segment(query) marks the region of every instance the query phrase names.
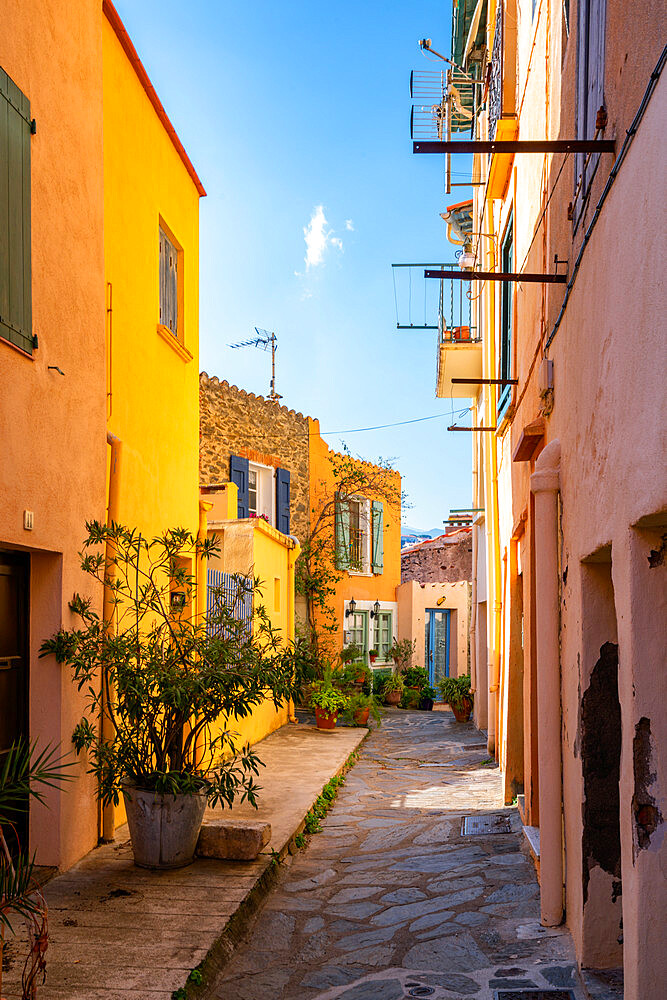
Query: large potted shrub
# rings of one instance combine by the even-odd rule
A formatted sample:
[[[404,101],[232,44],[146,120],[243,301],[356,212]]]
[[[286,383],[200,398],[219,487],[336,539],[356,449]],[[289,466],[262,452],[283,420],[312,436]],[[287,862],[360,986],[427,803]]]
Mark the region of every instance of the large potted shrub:
[[[395,639],[388,652],[388,656],[392,658],[395,664],[397,672],[402,675],[411,665],[412,659],[415,652],[417,644],[417,640],[406,639],[399,640]]]
[[[42,644],[41,655],[53,653],[58,662],[70,665],[76,685],[86,695],[87,711],[72,735],[77,752],[86,750],[103,804],[125,802],[135,861],[140,867],[171,868],[191,863],[206,805],[231,806],[237,797],[256,805],[259,759],[248,745],[239,747],[233,726],[269,696],[277,706],[293,694],[293,657],[280,647],[263,608],[254,609],[252,626],[237,613],[248,584],[240,577],[234,600],[215,593],[207,614],[197,614],[197,581],[188,567],[216,552],[215,542],[198,539],[185,529],[172,529],[149,541],[127,527],[90,522],[82,556],[82,570],[106,586],[108,619],[96,614],[90,599],[75,595],[70,605],[80,627],[61,631]]]
[[[346,715],[353,724],[357,726],[367,726],[371,714],[379,727],[381,724],[381,718],[376,697],[372,694],[366,694],[361,691],[352,695],[349,700],[346,710]]]
[[[402,678],[396,674],[392,674],[386,678],[383,687],[383,694],[386,704],[391,705],[398,705],[403,695],[404,689],[404,684]]]
[[[458,677],[446,677],[441,679],[438,684],[443,701],[449,704],[457,722],[469,722],[473,707],[473,695],[470,689],[471,685],[470,675],[465,674]]]

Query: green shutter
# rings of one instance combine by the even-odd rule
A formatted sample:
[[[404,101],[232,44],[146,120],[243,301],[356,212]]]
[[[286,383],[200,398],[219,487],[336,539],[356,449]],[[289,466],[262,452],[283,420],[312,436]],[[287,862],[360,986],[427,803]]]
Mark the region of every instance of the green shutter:
[[[0,336],[31,355],[33,348],[31,288],[30,163],[30,145],[31,133],[29,100],[0,68]]]
[[[383,505],[381,501],[372,501],[372,509],[371,513],[372,527],[372,572],[375,574],[381,574],[383,570]]]
[[[350,563],[350,537],[349,508],[346,502],[340,500],[338,492],[335,497],[335,565],[338,570],[345,570],[349,569]]]

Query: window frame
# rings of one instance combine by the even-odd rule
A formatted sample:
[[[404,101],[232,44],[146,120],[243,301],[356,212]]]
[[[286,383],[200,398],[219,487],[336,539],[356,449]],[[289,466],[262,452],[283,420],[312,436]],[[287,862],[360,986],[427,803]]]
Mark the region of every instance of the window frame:
[[[393,642],[393,611],[390,609],[381,609],[376,616],[374,627],[374,635],[375,643],[373,648],[377,649],[378,653],[378,662],[383,663],[391,662],[388,654]],[[383,651],[382,632],[383,628],[387,628],[387,640],[385,654],[383,656]],[[387,623],[384,626],[383,621]]]
[[[158,228],[158,329],[168,338],[185,347],[184,298],[184,251],[176,236],[160,214]],[[171,328],[168,323],[163,322],[163,307],[162,270],[161,263],[162,251],[161,247],[163,237],[174,251],[176,258],[175,268],[176,272],[176,306],[175,329]]]

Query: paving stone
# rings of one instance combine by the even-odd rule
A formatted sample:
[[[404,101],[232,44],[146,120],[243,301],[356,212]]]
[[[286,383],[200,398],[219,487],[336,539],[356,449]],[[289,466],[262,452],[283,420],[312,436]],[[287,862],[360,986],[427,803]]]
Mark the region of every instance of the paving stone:
[[[458,914],[454,917],[455,922],[468,926],[478,926],[489,921],[489,916],[486,914],[474,911],[465,911]]]
[[[395,979],[389,980],[383,979],[359,983],[339,994],[341,1000],[402,1000],[404,995],[402,985],[400,981]]]
[[[403,958],[402,964],[405,968],[450,971],[464,971],[483,968],[489,965],[489,961],[485,954],[480,950],[474,939],[467,933],[463,933],[454,940],[450,937],[443,941],[436,940],[422,942],[412,947]]]
[[[332,868],[328,868],[317,874],[297,882],[293,882],[284,886],[284,890],[291,893],[297,893],[307,891],[318,886],[324,885],[336,878],[337,872]]]
[[[329,905],[334,904],[338,904],[351,902],[370,897],[378,893],[383,891],[383,887],[373,886],[366,886],[362,887],[350,888],[342,889],[329,899]],[[383,900],[387,897],[382,897]]]
[[[540,971],[545,980],[555,987],[574,987],[575,965],[565,965],[563,966],[553,966],[546,968],[542,968]]]
[[[381,902],[387,904],[399,904],[416,902],[427,898],[426,894],[417,887],[405,887],[389,893],[379,898]]]
[[[313,934],[318,931],[323,927],[325,922],[322,917],[316,917],[308,919],[303,928],[303,934]]]
[[[420,973],[418,977],[420,983],[433,986],[440,986],[453,992],[455,991],[466,996],[471,996],[479,993],[482,988],[478,982],[467,976],[453,973],[445,974],[426,974]]]
[[[505,886],[491,893],[486,899],[487,904],[530,899],[538,895],[539,889],[538,885],[526,884],[514,884]]]
[[[479,860],[485,857],[484,853],[479,848],[471,847],[444,853],[408,857],[394,865],[398,870],[437,874],[443,871],[473,860]]]
[[[375,925],[386,926],[397,924],[406,924],[419,917],[447,909],[449,904],[446,898],[433,899],[435,900],[420,901],[408,904],[392,906],[373,916],[370,922]]]
[[[349,953],[343,957],[343,961],[353,964],[359,967],[370,968],[385,968],[392,965],[392,958],[396,949],[391,945],[385,944],[383,945],[376,945]]]
[[[394,926],[370,931],[361,931],[357,928],[356,933],[342,938],[335,943],[338,949],[346,952],[360,949],[389,941],[394,936],[395,930]]]
[[[521,989],[536,988],[536,983],[530,979],[522,978],[493,978],[489,980],[489,989]]]
[[[329,907],[329,912],[335,915],[355,920],[364,920],[383,909],[380,905],[370,902],[361,902],[359,903],[350,903],[335,907]]]
[[[426,915],[411,923],[409,927],[409,931],[416,932],[425,930],[435,926],[439,927],[454,915],[454,911],[443,910],[436,913]]]
[[[301,982],[301,985],[321,990],[325,990],[331,987],[341,986],[351,982],[358,978],[358,972],[349,969],[341,966],[331,965],[327,965],[322,968],[308,973]]]

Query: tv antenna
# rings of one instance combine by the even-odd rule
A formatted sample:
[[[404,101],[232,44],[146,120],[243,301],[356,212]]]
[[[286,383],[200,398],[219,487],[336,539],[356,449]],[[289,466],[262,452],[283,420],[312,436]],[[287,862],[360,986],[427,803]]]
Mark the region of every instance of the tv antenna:
[[[269,400],[276,402],[283,397],[275,390],[275,358],[277,347],[277,337],[275,333],[263,329],[255,328],[257,336],[246,341],[228,345],[233,349],[236,349],[251,346],[257,347],[266,351],[270,347],[272,355],[272,375],[270,385]]]

